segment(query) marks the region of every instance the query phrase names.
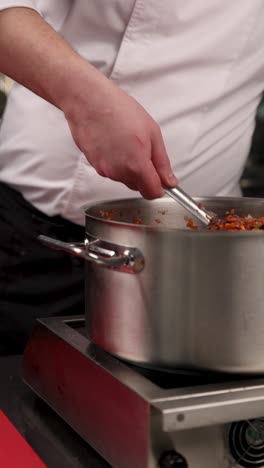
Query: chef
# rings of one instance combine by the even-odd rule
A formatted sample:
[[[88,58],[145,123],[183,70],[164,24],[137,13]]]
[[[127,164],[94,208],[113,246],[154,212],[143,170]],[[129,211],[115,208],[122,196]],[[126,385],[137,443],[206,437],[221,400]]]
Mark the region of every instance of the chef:
[[[239,181],[249,150],[257,108],[264,88],[264,43],[263,39],[264,7],[263,0],[165,0],[19,0],[0,0],[0,71],[15,80],[1,124],[0,135],[0,341],[3,353],[22,349],[36,317],[83,313],[83,262],[48,249],[35,240],[38,234],[48,234],[66,241],[82,240],[84,219],[79,207],[93,201],[140,196],[151,199],[163,196],[162,183],[173,188],[179,179],[182,187],[193,195],[240,196]]]

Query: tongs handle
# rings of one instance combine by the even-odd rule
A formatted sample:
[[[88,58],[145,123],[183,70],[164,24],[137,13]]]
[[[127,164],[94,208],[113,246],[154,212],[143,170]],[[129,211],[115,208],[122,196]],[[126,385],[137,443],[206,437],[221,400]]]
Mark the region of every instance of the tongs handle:
[[[170,188],[163,186],[164,191],[175,200],[188,211],[206,225],[208,225],[215,215],[211,212],[206,210],[197,204],[195,200],[182,189],[178,185],[174,188]]]

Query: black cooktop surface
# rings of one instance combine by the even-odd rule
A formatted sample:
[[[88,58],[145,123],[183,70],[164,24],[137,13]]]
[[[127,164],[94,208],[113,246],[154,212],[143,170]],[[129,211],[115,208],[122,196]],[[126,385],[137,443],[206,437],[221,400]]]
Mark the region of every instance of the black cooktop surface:
[[[189,369],[174,369],[148,368],[136,365],[118,358],[114,358],[116,359],[143,376],[162,389],[169,389],[200,386],[211,384],[227,383],[243,381],[244,382],[259,379],[257,378],[263,379],[264,375],[248,375],[230,374],[208,371],[204,371]],[[83,336],[87,337],[85,328],[84,319],[82,321],[78,320],[68,323],[68,325],[78,331]],[[96,345],[89,345],[94,347],[96,354],[98,348]]]

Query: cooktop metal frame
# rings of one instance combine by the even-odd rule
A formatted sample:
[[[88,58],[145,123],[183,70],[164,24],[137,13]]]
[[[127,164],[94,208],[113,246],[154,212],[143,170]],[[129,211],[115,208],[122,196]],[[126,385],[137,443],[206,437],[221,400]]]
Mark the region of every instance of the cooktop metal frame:
[[[61,417],[108,461],[114,466],[124,466],[128,468],[157,466],[155,461],[163,450],[171,448],[170,433],[202,427],[219,425],[247,419],[257,418],[264,415],[264,377],[237,380],[227,375],[223,382],[215,384],[203,384],[165,389],[158,386],[129,365],[121,361],[90,342],[82,331],[84,327],[84,316],[52,318],[37,321],[22,359],[22,373],[25,383],[54,409]]]

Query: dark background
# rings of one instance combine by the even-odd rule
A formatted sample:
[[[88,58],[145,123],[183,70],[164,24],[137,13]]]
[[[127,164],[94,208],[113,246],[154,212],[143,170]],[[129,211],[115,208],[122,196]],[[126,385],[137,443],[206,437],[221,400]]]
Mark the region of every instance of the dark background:
[[[4,93],[0,90],[0,118],[1,118],[4,108],[6,101],[6,97]]]
[[[248,160],[241,181],[241,185],[243,192],[244,196],[255,197],[264,197],[264,99],[263,99],[258,109],[256,120],[256,124],[255,131],[253,136],[251,148]]]

